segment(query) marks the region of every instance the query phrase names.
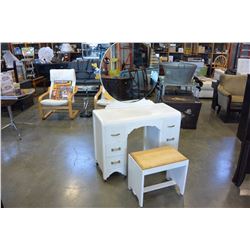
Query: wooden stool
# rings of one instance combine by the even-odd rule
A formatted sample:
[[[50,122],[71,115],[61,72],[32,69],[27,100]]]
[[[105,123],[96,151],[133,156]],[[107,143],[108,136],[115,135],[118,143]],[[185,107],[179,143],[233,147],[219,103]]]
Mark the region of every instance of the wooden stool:
[[[133,193],[138,197],[140,207],[143,207],[143,197],[144,193],[163,188],[176,185],[179,187],[179,191],[182,196],[184,194],[186,179],[188,168],[189,160],[184,156],[180,152],[174,148],[170,146],[166,146],[143,151],[134,152],[129,154],[128,163],[128,189],[133,191]],[[172,179],[162,183],[144,187],[144,176],[152,174],[161,172],[166,170],[166,179]]]

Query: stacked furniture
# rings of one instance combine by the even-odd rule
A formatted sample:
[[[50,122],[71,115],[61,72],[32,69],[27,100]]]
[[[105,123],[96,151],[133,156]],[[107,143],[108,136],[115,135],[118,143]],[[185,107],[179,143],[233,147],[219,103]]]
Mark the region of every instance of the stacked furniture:
[[[182,63],[162,63],[165,75],[161,81],[160,80],[161,90],[160,101],[161,101],[172,107],[176,109],[182,113],[182,118],[181,127],[184,128],[194,129],[197,127],[197,123],[201,107],[201,103],[197,97],[192,94],[198,91],[196,82],[194,83],[193,79],[197,66],[196,64],[188,63],[180,62]]]
[[[199,58],[203,59],[205,64],[208,68],[207,76],[211,76],[216,65],[218,60],[218,56],[222,55],[226,58],[226,62],[228,62],[228,59],[231,55],[231,43],[159,43],[161,44],[154,43],[153,46],[156,53],[162,57],[167,58],[164,60],[177,62],[180,61],[188,61],[189,58]]]

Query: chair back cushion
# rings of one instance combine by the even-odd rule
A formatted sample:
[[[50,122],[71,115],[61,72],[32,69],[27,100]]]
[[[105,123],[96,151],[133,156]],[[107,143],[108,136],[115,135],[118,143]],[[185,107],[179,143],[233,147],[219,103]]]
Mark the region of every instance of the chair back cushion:
[[[52,92],[51,99],[58,100],[67,100],[69,95],[69,94],[73,93],[72,82],[70,81],[63,82],[57,81],[55,81],[53,87]]]
[[[239,96],[244,96],[245,88],[246,87],[247,75],[232,75],[222,74],[220,80],[220,85],[223,86],[224,89],[232,95]]]
[[[50,88],[50,93],[49,97],[51,100],[52,96],[53,90],[55,90],[55,84],[71,84],[72,91],[74,90],[76,83],[76,79],[75,70],[73,69],[51,69],[50,72],[50,79],[51,83]]]

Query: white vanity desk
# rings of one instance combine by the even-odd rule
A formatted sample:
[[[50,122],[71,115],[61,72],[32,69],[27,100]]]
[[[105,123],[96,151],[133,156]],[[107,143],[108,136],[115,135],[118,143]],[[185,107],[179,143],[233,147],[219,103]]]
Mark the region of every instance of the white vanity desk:
[[[130,103],[129,104],[123,103],[116,105],[109,104],[105,109],[95,110],[93,112],[94,143],[95,147],[95,156],[96,162],[102,171],[104,181],[114,172],[118,172],[124,175],[127,175],[127,139],[129,134],[135,129],[142,127],[146,127],[144,130],[144,149],[165,145],[171,145],[178,148],[179,136],[180,130],[181,114],[180,112],[165,104],[161,103],[156,104],[145,99],[138,102]]]

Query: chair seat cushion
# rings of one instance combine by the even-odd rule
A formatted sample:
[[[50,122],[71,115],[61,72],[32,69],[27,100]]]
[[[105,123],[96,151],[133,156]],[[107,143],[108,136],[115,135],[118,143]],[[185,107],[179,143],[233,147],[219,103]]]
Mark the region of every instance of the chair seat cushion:
[[[60,106],[67,105],[68,101],[69,100],[59,100],[49,99],[45,99],[41,101],[41,104],[45,106]]]
[[[187,158],[174,148],[170,146],[165,146],[161,147],[142,151],[134,152],[130,154],[140,167],[143,170],[165,165],[182,161],[187,160]]]
[[[243,96],[232,95],[232,102],[235,103],[243,103]]]

